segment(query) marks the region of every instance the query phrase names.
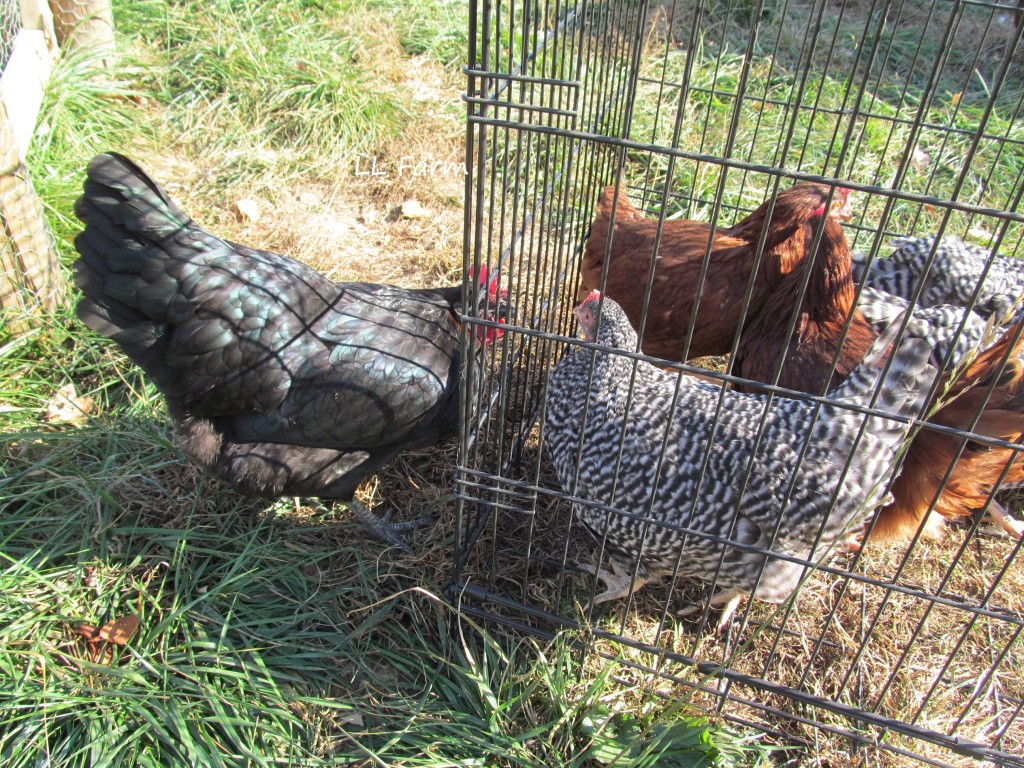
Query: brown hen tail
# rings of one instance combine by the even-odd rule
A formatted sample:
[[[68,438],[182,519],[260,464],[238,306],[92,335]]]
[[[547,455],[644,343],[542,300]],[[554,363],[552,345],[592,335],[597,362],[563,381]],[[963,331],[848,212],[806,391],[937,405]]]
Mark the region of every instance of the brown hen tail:
[[[634,207],[628,198],[625,183],[618,185],[608,185],[603,189],[598,201],[595,221],[604,219],[607,223],[611,216],[614,210],[616,220],[631,219],[644,219],[643,214]],[[616,196],[616,186],[618,186],[618,193]]]
[[[1002,483],[1024,482],[1024,462],[1016,451],[936,431],[925,428],[918,433],[908,449],[901,472],[892,487],[893,501],[880,511],[871,533],[873,541],[912,538],[930,508],[945,517],[968,516],[986,504],[995,488]],[[1015,325],[957,375],[947,373],[937,390],[942,403],[928,422],[960,430],[968,430],[984,437],[1018,443],[1024,433],[1024,365],[1020,358],[1024,338],[1013,340],[1018,331]]]

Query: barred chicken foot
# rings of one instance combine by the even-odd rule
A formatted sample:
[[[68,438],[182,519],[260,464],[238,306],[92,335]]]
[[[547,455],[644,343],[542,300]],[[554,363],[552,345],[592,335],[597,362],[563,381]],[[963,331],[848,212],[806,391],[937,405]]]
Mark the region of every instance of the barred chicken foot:
[[[611,559],[612,572],[607,571],[595,565],[585,564],[578,564],[580,569],[595,576],[605,583],[606,590],[596,595],[587,607],[588,612],[596,606],[601,603],[625,597],[641,588],[648,582],[647,578],[640,573],[636,574],[635,579],[631,572],[625,570],[615,559]]]

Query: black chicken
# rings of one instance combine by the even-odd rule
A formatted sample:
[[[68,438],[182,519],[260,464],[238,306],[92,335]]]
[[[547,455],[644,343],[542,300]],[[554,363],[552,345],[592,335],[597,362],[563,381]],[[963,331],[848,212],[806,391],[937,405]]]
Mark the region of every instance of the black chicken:
[[[342,501],[381,538],[405,548],[395,532],[352,497],[361,481],[401,452],[435,444],[457,434],[460,369],[460,307],[464,287],[415,290],[365,283],[335,283],[287,256],[245,247],[210,235],[187,217],[135,163],[113,152],[93,158],[75,211],[86,227],[76,238],[75,282],[84,294],[77,307],[78,317],[89,327],[115,341],[151,378],[165,397],[179,446],[204,469],[243,492],[261,496],[311,496]],[[477,315],[500,324],[507,316],[506,292],[483,274]],[[497,325],[477,325],[477,350],[502,334]]]

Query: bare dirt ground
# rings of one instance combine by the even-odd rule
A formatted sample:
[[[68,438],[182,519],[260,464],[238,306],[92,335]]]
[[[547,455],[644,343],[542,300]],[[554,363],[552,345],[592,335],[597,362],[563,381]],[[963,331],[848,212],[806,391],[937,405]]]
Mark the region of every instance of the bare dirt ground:
[[[404,132],[372,153],[354,155],[329,179],[277,179],[270,173],[264,177],[247,175],[241,183],[228,182],[226,193],[217,192],[226,173],[234,158],[214,155],[193,156],[170,149],[151,157],[143,152],[133,156],[200,225],[217,235],[253,247],[279,252],[303,261],[336,281],[372,281],[415,287],[459,282],[462,257],[462,201],[465,187],[464,130],[461,115],[461,85],[435,63],[416,57],[403,57],[392,66],[396,90],[406,93],[414,118],[407,121]],[[273,150],[264,150],[267,167],[273,167],[277,159]],[[254,203],[255,214],[240,211]]]

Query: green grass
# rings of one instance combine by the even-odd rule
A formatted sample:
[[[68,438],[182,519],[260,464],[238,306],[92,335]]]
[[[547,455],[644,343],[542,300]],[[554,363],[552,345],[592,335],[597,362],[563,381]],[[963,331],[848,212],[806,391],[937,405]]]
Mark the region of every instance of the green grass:
[[[396,557],[352,532],[351,525],[306,505],[246,499],[197,473],[173,446],[160,396],[114,346],[83,329],[68,308],[44,319],[37,331],[0,344],[0,761],[6,766],[383,765],[428,766],[731,766],[764,763],[772,751],[750,735],[738,734],[616,679],[617,665],[582,654],[571,636],[545,643],[494,634],[467,621],[433,595],[444,583],[428,583],[418,562]],[[465,9],[445,0],[400,3],[323,0],[271,4],[245,0],[202,2],[116,2],[120,63],[96,69],[86,57],[58,62],[28,164],[66,265],[75,257],[71,241],[78,228],[72,209],[85,164],[94,153],[111,147],[137,157],[191,158],[207,176],[209,198],[224,197],[242,180],[265,185],[336,180],[354,153],[375,153],[402,138],[417,110],[395,85],[396,57],[422,56],[455,78],[465,57]],[[57,387],[70,382],[96,402],[96,413],[80,423],[48,423],[43,414]],[[132,613],[141,627],[124,648],[91,649],[75,627],[102,624]],[[459,133],[460,109],[451,109],[452,130]]]
[[[999,102],[987,117],[976,100],[935,99],[923,112],[925,126],[914,132],[908,120],[918,108],[885,99],[885,88],[866,92],[860,104],[865,113],[852,120],[846,113],[853,105],[849,83],[832,75],[812,73],[805,81],[773,56],[762,56],[750,61],[743,99],[736,104],[745,57],[699,49],[693,56],[692,89],[685,107],[687,124],[696,129],[684,131],[677,145],[683,150],[805,173],[818,174],[889,189],[895,168],[909,165],[903,156],[915,145],[929,154],[930,162],[920,171],[910,168],[900,182],[900,191],[999,209],[1012,209],[1012,197],[1024,158],[1015,143],[1024,140],[1024,128],[1009,105]],[[724,204],[745,211],[762,202],[770,179],[757,173],[723,168],[711,162],[677,161],[673,172],[672,187],[693,199],[669,215],[700,219],[710,218],[711,207],[698,201],[713,201],[723,172],[727,174]],[[857,196],[857,217],[874,230],[882,220],[887,231],[897,235],[936,230],[946,209],[900,199],[886,216],[884,197]],[[641,86],[630,137],[670,147],[676,113],[665,105],[676,97],[677,89],[664,89],[656,82]],[[997,221],[953,211],[948,231],[962,234],[970,230],[970,238],[986,246],[1001,225]],[[673,83],[682,80],[690,54],[675,50],[649,67],[645,74]],[[669,163],[665,154],[636,154],[636,167],[656,189],[665,184]],[[1024,233],[1018,224],[1009,223],[1005,235],[1008,248]],[[869,248],[871,234],[850,232],[854,247]],[[982,129],[989,138],[982,139],[971,155],[974,135]],[[731,223],[735,214],[727,210],[722,221]],[[729,139],[736,114],[735,134]]]
[[[458,71],[465,65],[468,44],[467,5],[459,0],[415,0],[405,3],[396,3],[391,0],[378,0],[370,5],[390,15],[395,24],[403,50],[411,55],[426,55],[448,68]]]
[[[239,157],[239,172],[265,173],[267,160],[252,165],[254,158],[280,152],[280,163],[325,173],[354,152],[370,150],[382,137],[395,134],[410,114],[377,69],[379,41],[360,33],[361,8],[351,0],[281,4],[236,0],[210,3],[127,3],[117,21],[147,43],[145,60],[150,70],[146,85],[165,109],[166,129],[196,152],[233,153]]]
[[[0,440],[5,469],[0,488],[4,500],[0,524],[0,757],[7,766],[54,765],[324,765],[367,758],[384,765],[635,766],[706,766],[748,764],[771,751],[613,682],[613,663],[594,671],[566,641],[547,645],[491,636],[421,589],[410,590],[413,569],[337,529],[294,514],[287,502],[253,502],[196,475],[171,447],[159,414],[137,414],[126,407],[78,428],[7,431]],[[127,647],[96,659],[73,629],[81,623],[101,624],[129,613],[141,617],[141,629]]]
[[[47,318],[33,334],[0,341],[0,756],[5,766],[367,765],[621,768],[762,765],[787,759],[756,737],[711,723],[681,700],[668,702],[635,681],[634,670],[585,651],[587,638],[564,635],[548,644],[475,625],[436,597],[448,572],[452,531],[440,531],[432,569],[417,558],[396,557],[356,534],[345,518],[292,502],[248,500],[197,473],[173,446],[160,396],[114,347],[80,327],[69,309]],[[54,75],[29,164],[65,263],[74,259],[72,206],[91,155],[109,147],[142,158],[180,161],[202,180],[201,202],[216,219],[237,189],[256,190],[276,201],[291,185],[336,187],[350,180],[352,157],[387,155],[429,117],[459,135],[462,104],[422,107],[401,88],[402,66],[415,56],[458,83],[467,41],[464,4],[450,0],[294,0],[140,1],[115,4],[121,61],[97,73],[87,58],[63,58]],[[894,118],[915,107],[920,72],[904,93],[886,71],[876,72],[864,98],[875,116],[848,122],[848,85],[837,68],[800,80],[796,45],[759,47],[748,62],[736,38],[703,41],[694,53],[651,54],[642,71],[655,81],[681,82],[687,64],[693,64],[682,149],[882,186],[913,137]],[[493,149],[508,176],[552,182],[552,195],[567,204],[548,224],[557,232],[588,222],[592,212],[567,175],[556,183],[544,175],[567,162],[566,142],[518,145],[495,132]],[[959,199],[1002,209],[1020,176],[1021,155],[982,143]],[[951,195],[969,146],[965,137],[925,128],[915,139],[933,157],[929,173],[906,178],[903,189],[940,197]],[[925,113],[930,123],[970,128],[979,124],[984,78],[949,79]],[[647,83],[638,92],[630,138],[671,144],[676,93]],[[678,161],[670,183],[695,201],[670,213],[705,220],[720,182],[720,165]],[[97,657],[74,628],[84,623],[98,626],[128,614],[140,616],[140,629],[126,647]],[[70,382],[96,402],[96,414],[81,424],[49,424],[43,416],[56,388]],[[725,186],[725,204],[747,210],[763,201],[767,177],[732,170]],[[665,155],[635,152],[629,169],[656,188],[668,181]],[[898,203],[886,226],[927,228],[939,215],[918,204]],[[1000,101],[987,119],[987,133],[1024,141],[1020,124]],[[533,75],[558,75],[573,62],[558,48],[539,53]],[[908,30],[891,24],[878,32],[893,44],[893,65],[908,66]],[[781,4],[767,3],[761,17],[769,44],[782,21]],[[530,44],[519,29],[497,35],[495,48],[520,50]],[[745,62],[750,68],[733,141],[730,122]],[[987,222],[954,213],[953,228],[982,227]],[[861,210],[867,221],[881,213],[877,199]],[[575,170],[597,157],[587,146]],[[590,67],[585,84],[608,74]],[[848,132],[856,152],[839,151]],[[529,202],[543,183],[523,192]]]

